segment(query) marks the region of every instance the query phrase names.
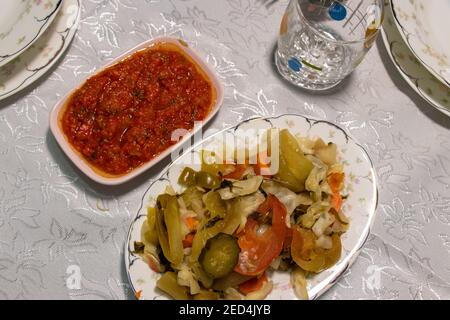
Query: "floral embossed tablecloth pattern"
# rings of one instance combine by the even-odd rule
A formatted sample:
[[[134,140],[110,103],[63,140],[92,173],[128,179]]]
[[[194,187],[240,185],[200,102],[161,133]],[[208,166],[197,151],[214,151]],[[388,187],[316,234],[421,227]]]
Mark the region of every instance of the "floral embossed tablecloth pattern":
[[[84,0],[79,30],[70,48],[53,70],[25,91],[0,102],[0,298],[120,299],[132,297],[123,264],[123,248],[127,229],[150,179],[154,178],[167,161],[126,185],[114,188],[98,186],[82,176],[62,153],[48,129],[48,115],[55,102],[97,68],[121,53],[145,40],[161,35],[181,37],[200,52],[216,70],[225,86],[226,97],[222,109],[208,128],[220,129],[252,116],[297,113],[329,120],[345,128],[366,147],[374,162],[378,176],[380,195],[378,213],[372,235],[356,262],[323,298],[387,299],[398,298],[415,299],[450,298],[450,120],[421,100],[397,74],[380,40],[353,75],[333,93],[328,95],[311,95],[290,86],[277,75],[272,60],[280,20],[288,1],[283,0],[269,6],[258,0],[225,0],[217,1],[195,0]],[[67,280],[75,272],[82,274],[81,283],[74,286]]]

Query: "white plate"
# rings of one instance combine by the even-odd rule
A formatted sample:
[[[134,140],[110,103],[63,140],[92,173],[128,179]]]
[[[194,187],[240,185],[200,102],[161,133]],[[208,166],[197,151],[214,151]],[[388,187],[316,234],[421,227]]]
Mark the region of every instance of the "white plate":
[[[2,0],[0,15],[0,66],[4,65],[18,56],[36,41],[48,27],[52,22],[61,6],[62,0],[48,0],[44,1],[28,0]]]
[[[140,230],[146,219],[146,207],[155,205],[155,198],[165,190],[166,186],[170,184],[178,192],[183,189],[177,182],[178,177],[184,167],[193,160],[200,164],[199,151],[223,144],[224,135],[237,135],[236,130],[245,130],[249,128],[287,128],[294,134],[313,137],[321,137],[325,140],[336,143],[340,152],[340,156],[345,168],[346,180],[346,191],[349,195],[343,209],[351,221],[350,229],[342,237],[343,250],[341,259],[335,266],[321,273],[308,278],[308,292],[311,299],[317,298],[335,283],[340,275],[344,273],[355,260],[367,238],[374,220],[378,197],[375,171],[368,155],[363,148],[350,137],[344,130],[329,122],[311,119],[298,115],[282,115],[277,117],[244,121],[238,125],[215,134],[207,138],[186,152],[169,166],[158,179],[151,182],[150,186],[143,196],[141,206],[135,218],[131,223],[125,248],[125,265],[130,282],[135,293],[139,291],[141,299],[167,299],[166,295],[154,287],[159,274],[153,272],[141,258],[133,253],[134,241],[141,241]],[[275,272],[272,277],[275,287],[267,299],[281,299],[286,300],[297,299],[290,284],[288,273]]]
[[[6,65],[0,68],[0,101],[24,89],[42,76],[54,65],[69,46],[76,32],[78,26],[81,8],[80,0],[64,0],[60,10],[51,25],[38,40],[27,49],[23,54]]]
[[[146,163],[124,175],[117,177],[106,177],[96,172],[70,144],[67,139],[59,124],[59,116],[65,105],[68,99],[82,84],[68,94],[56,104],[50,115],[50,128],[59,145],[72,162],[85,174],[94,181],[106,185],[116,185],[124,183],[130,180],[149,169],[169,155],[181,145],[182,145],[215,116],[221,106],[223,101],[223,87],[212,68],[194,51],[188,47],[186,43],[174,38],[164,37],[160,37],[142,43],[118,57],[100,69],[90,77],[94,76],[106,68],[119,62],[125,58],[140,50],[161,42],[172,43],[177,45],[198,64],[199,67],[204,71],[211,81],[217,92],[216,101],[206,118],[202,121],[201,126],[196,126],[187,134],[182,137],[179,142],[173,145]]]
[[[390,6],[386,4],[385,17],[382,32],[383,40],[391,59],[401,75],[412,88],[422,97],[434,107],[448,116],[450,116],[450,89],[442,83],[421,64],[405,43],[395,24],[393,15]]]
[[[395,20],[404,39],[411,50],[426,68],[436,77],[445,84],[450,87],[450,37],[448,33],[450,29],[450,1],[446,0],[391,0],[391,6],[394,14]]]

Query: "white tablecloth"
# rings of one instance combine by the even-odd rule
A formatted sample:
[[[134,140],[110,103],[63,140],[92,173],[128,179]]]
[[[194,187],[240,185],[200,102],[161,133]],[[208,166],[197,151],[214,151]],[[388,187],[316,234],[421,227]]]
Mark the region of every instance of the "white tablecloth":
[[[425,103],[400,77],[388,57],[381,41],[372,49],[363,63],[333,94],[314,95],[301,91],[281,80],[274,69],[273,54],[280,21],[287,1],[279,1],[268,7],[258,0],[84,0],[80,27],[71,47],[52,71],[26,90],[0,103],[0,298],[122,299],[132,297],[123,262],[124,241],[131,218],[137,211],[144,190],[165,164],[160,165],[126,185],[112,188],[97,185],[81,174],[62,153],[49,130],[48,115],[54,104],[72,88],[103,64],[144,40],[163,35],[181,37],[205,57],[218,73],[226,88],[226,98],[221,110],[209,128],[224,128],[250,116],[298,113],[332,121],[345,128],[366,147],[375,164],[378,175],[380,196],[376,222],[371,236],[357,261],[340,280],[323,298],[389,299],[394,298],[419,299],[450,298],[450,120]],[[82,275],[81,287],[77,289],[67,285],[66,280],[75,267]]]

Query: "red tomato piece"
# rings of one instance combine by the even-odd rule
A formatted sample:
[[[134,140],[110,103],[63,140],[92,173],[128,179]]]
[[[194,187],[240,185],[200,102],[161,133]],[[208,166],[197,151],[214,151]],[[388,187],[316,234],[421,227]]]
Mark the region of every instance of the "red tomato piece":
[[[234,271],[244,275],[259,275],[265,271],[276,257],[278,257],[282,251],[287,229],[285,222],[286,214],[286,209],[282,203],[273,195],[268,195],[268,206],[272,213],[272,225],[263,231],[259,230],[262,226],[258,224],[256,220],[249,218],[243,231],[239,234],[238,243],[241,250],[238,263]]]

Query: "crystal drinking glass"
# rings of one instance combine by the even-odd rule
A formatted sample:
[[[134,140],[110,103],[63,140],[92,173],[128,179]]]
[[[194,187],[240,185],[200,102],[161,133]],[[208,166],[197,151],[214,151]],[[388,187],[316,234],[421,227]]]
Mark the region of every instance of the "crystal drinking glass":
[[[373,44],[381,27],[384,14],[384,7],[383,0],[344,0],[340,1],[322,0],[291,0],[288,6],[281,23],[278,45],[275,55],[275,59],[278,70],[283,77],[297,86],[311,90],[327,90],[337,85],[357,67]]]

